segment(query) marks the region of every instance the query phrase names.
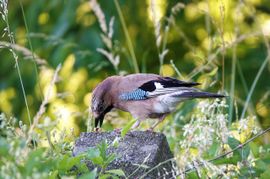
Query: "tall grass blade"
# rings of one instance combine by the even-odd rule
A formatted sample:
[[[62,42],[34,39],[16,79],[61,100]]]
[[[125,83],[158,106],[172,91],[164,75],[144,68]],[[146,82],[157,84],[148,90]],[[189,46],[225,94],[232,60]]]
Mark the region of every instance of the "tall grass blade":
[[[121,23],[125,36],[127,40],[128,49],[130,53],[132,59],[132,63],[134,68],[135,73],[139,73],[139,70],[137,60],[135,55],[134,48],[132,44],[130,36],[128,32],[127,28],[122,12],[118,2],[118,0],[114,0],[114,3],[116,7],[118,14],[120,18]]]
[[[232,121],[233,113],[234,99],[235,83],[235,79],[236,63],[237,58],[236,53],[237,46],[236,44],[233,48],[233,52],[232,65],[231,81],[230,88],[230,97],[229,112],[229,127]]]
[[[260,68],[253,82],[250,90],[245,102],[244,108],[242,112],[240,120],[242,118],[244,118],[246,112],[249,104],[249,102],[253,93],[257,83],[263,71],[267,64],[268,60],[270,60],[270,54],[268,54],[268,55],[265,59]]]
[[[23,82],[20,67],[19,68],[18,56],[15,52],[14,46],[13,48],[11,45],[10,50],[11,52],[15,61],[15,67],[17,70],[17,71],[19,78],[20,83],[22,90],[24,100],[26,107],[28,119],[30,125],[32,124],[31,119],[31,117],[28,102],[26,96],[25,88]],[[9,40],[11,44],[16,44],[15,41],[13,34],[10,29],[10,27],[8,17],[8,11],[6,8],[6,13],[2,15],[7,27],[6,27],[8,35]]]
[[[21,0],[19,1],[20,3],[20,7],[22,12],[23,18],[24,23],[27,35],[27,38],[28,42],[31,52],[31,53],[33,60],[35,70],[35,74],[37,78],[37,81],[41,97],[41,101],[42,100],[44,99],[41,87],[38,76],[38,71],[37,67],[36,58],[34,54],[34,52],[31,40],[29,34],[29,30],[26,19],[23,6],[22,3],[22,1]]]

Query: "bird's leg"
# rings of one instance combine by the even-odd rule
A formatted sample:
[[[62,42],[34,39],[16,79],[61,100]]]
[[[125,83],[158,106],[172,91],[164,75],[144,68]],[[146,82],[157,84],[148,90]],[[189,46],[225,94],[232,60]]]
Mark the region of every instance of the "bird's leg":
[[[165,119],[166,115],[162,115],[158,120],[158,121],[153,124],[148,130],[149,131],[153,132],[154,128],[159,124]]]

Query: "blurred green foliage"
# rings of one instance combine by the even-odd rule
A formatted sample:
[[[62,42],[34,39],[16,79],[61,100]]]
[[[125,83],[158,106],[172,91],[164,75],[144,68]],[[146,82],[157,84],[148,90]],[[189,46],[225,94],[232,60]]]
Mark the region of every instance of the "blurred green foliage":
[[[88,1],[54,1],[46,2],[41,0],[35,1],[27,0],[20,3],[13,1],[9,1],[8,12],[10,27],[15,37],[16,44],[29,49],[30,57],[24,55],[22,51],[18,51],[19,57],[19,62],[32,118],[38,109],[40,104],[44,97],[44,89],[50,80],[47,70],[55,68],[59,63],[63,63],[63,69],[60,75],[60,82],[57,86],[56,93],[66,93],[63,103],[71,103],[77,107],[76,112],[83,113],[87,110],[89,94],[97,83],[106,77],[116,73],[107,58],[95,50],[98,48],[107,48],[102,41],[100,28],[95,15],[92,10]],[[164,60],[164,75],[178,76],[171,68],[171,59],[181,74],[183,79],[202,82],[202,88],[207,88],[211,86],[211,90],[220,89],[223,83],[226,91],[230,93],[232,68],[232,60],[234,53],[236,57],[235,88],[235,98],[240,111],[257,72],[267,54],[262,32],[269,37],[269,4],[262,0],[244,2],[214,1],[187,1],[184,8],[174,15],[174,24],[170,29],[167,39],[167,45],[168,53]],[[134,49],[137,61],[141,72],[158,73],[160,67],[151,13],[150,1],[119,1]],[[0,110],[9,115],[13,114],[25,121],[27,117],[22,92],[14,65],[14,59],[7,49],[1,49],[1,81],[0,85],[1,91],[1,99]],[[111,17],[115,17],[113,28],[114,33],[112,41],[115,53],[120,55],[119,70],[125,73],[133,73],[134,69],[127,46],[127,40],[125,36],[113,1],[99,1],[100,5],[105,14],[107,25]],[[249,112],[253,114],[258,114],[262,126],[269,126],[266,119],[270,117],[269,107],[269,83],[267,83],[269,72],[269,64],[260,77],[251,101]],[[178,1],[157,1],[157,12],[161,19],[161,36],[164,32],[165,26],[169,24],[165,17],[170,15],[171,9]],[[38,58],[45,59],[46,64],[35,64],[31,58],[31,48]],[[225,74],[224,83],[222,79],[222,64],[223,52],[218,50],[223,44],[228,45],[224,52],[224,68]],[[81,116],[76,117],[76,122],[83,130],[83,124]],[[1,22],[0,27],[4,33],[5,24]],[[232,43],[237,39],[235,53]],[[215,55],[213,60],[207,64],[212,55]],[[8,41],[7,35],[0,41]],[[23,16],[23,11],[25,15],[25,22]],[[224,12],[219,10],[223,8]]]
[[[134,58],[138,64],[140,72],[149,73],[160,73],[178,78],[182,80],[190,80],[202,83],[201,88],[210,91],[220,91],[226,93],[231,97],[226,101],[230,106],[224,111],[229,114],[229,121],[238,122],[246,102],[248,105],[246,116],[256,116],[256,123],[251,123],[262,128],[267,128],[270,123],[270,85],[269,81],[270,63],[263,70],[257,82],[255,78],[270,50],[268,46],[270,35],[270,5],[268,0],[257,0],[235,1],[223,0],[181,1],[178,11],[172,10],[179,1],[173,0],[168,1],[156,0],[156,6],[151,6],[151,1],[129,1],[119,0],[120,8],[124,18],[129,37],[134,47],[135,57],[131,53],[128,40],[117,10],[114,1],[102,0],[98,1],[105,16],[106,24],[109,30],[111,17],[114,17],[112,38],[107,41],[111,46],[106,43],[106,35],[102,30],[100,23],[89,1],[57,0],[52,1],[36,0],[8,1],[8,23],[16,44],[10,42],[9,35],[6,31],[7,24],[1,19],[0,27],[1,31],[0,50],[1,55],[0,68],[0,112],[5,113],[8,117],[13,116],[29,125],[26,106],[13,56],[9,49],[12,48],[17,52],[19,65],[26,94],[32,122],[43,100],[48,98],[48,102],[45,106],[45,111],[40,117],[39,123],[49,131],[53,128],[59,131],[65,130],[76,135],[86,130],[89,117],[88,111],[92,90],[100,81],[110,75],[135,73]],[[195,106],[194,101],[181,105],[181,109],[171,116],[158,129],[166,133],[173,149],[177,150],[177,142],[182,138],[174,139],[170,132],[170,125],[176,128],[179,135],[183,126],[189,122]],[[118,113],[114,111],[106,117],[105,130],[121,127],[128,123],[129,115],[125,113]],[[116,68],[105,55],[97,51],[97,48],[106,50],[115,56],[114,61],[119,55],[119,64]],[[269,142],[269,135],[265,135],[263,140],[253,143],[247,151],[255,152],[257,143],[266,146]],[[56,68],[59,64],[63,64],[54,84],[51,84]],[[269,166],[266,161],[258,161],[258,165],[262,167],[260,173],[264,172],[263,168]],[[39,125],[36,130],[40,134],[46,136]],[[161,30],[155,34],[157,27],[155,23],[155,17]],[[256,83],[255,90],[251,95],[251,89],[252,83]],[[3,154],[7,151],[5,147],[0,149]],[[234,145],[235,141],[230,141],[229,146]],[[163,51],[164,61],[160,60]],[[251,101],[246,99],[250,93]],[[162,45],[158,44],[160,37]],[[3,142],[1,141],[1,146],[6,146]],[[141,126],[145,129],[148,124]]]

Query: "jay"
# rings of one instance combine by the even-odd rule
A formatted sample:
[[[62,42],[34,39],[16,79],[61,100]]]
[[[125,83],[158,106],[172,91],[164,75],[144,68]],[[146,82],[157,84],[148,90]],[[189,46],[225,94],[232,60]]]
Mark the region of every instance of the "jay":
[[[136,123],[132,127],[133,129],[139,126],[141,121],[150,118],[156,118],[158,119],[154,125],[149,130],[153,130],[159,123],[163,121],[166,116],[175,110],[178,104],[183,101],[196,98],[220,98],[225,97],[224,95],[206,92],[203,92],[193,87],[200,84],[199,83],[193,82],[185,82],[169,77],[164,77],[154,74],[132,74],[125,76],[112,76],[107,78],[99,84],[94,90],[92,94],[92,103],[91,107],[92,113],[95,119],[95,128],[103,126],[102,125],[105,114],[109,112],[114,108],[129,112],[136,119]]]

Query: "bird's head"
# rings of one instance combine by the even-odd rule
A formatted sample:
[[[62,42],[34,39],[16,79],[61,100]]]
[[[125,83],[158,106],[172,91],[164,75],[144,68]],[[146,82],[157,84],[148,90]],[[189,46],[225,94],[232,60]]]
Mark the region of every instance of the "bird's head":
[[[111,95],[110,93],[112,85],[112,80],[108,79],[106,79],[97,86],[94,90],[92,96],[92,101],[91,108],[93,116],[95,119],[95,128],[99,127],[98,126],[98,124],[101,128],[105,114],[109,112],[113,107]]]

